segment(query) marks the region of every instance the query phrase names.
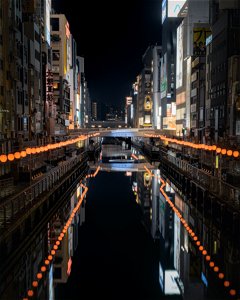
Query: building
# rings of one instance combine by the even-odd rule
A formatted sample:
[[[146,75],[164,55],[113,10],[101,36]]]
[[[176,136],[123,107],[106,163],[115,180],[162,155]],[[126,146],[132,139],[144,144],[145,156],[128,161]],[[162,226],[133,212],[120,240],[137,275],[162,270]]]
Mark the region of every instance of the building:
[[[51,31],[52,53],[52,61],[53,83],[53,93],[54,103],[53,116],[55,120],[54,127],[51,128],[51,136],[62,136],[66,134],[68,130],[70,124],[70,120],[73,121],[70,115],[71,107],[71,92],[73,84],[73,81],[70,70],[72,65],[72,50],[71,35],[70,31],[69,24],[64,14],[51,14]]]
[[[97,102],[92,102],[92,120],[94,121],[98,120],[98,115],[97,111],[98,107]]]
[[[156,129],[160,129],[161,127],[161,123],[160,118],[161,114],[160,107],[160,62],[161,50],[161,46],[155,45],[153,45],[148,47],[144,55],[143,56],[143,60],[144,66],[151,66],[151,93],[147,95],[149,96],[144,101],[144,110],[147,111],[148,109],[146,104],[148,101],[152,102],[152,117],[151,115],[152,123],[152,127]]]
[[[204,142],[205,118],[205,85],[206,45],[206,40],[211,33],[209,22],[209,4],[208,0],[202,5],[201,1],[182,1],[175,14],[172,10],[173,6],[166,2],[166,7],[167,15],[163,18],[164,22],[163,27],[166,21],[166,30],[163,36],[163,51],[170,48],[165,45],[171,45],[171,49],[169,56],[173,51],[174,55],[171,61],[163,58],[163,66],[167,60],[167,65],[171,64],[171,68],[167,67],[167,79],[172,81],[170,85],[166,84],[168,91],[164,91],[161,79],[161,98],[166,95],[168,100],[163,99],[163,106],[162,110],[166,118],[168,114],[176,115],[176,136],[189,136],[196,141]],[[172,29],[172,34],[169,33]],[[175,102],[169,99],[176,100]]]
[[[77,74],[76,76],[77,80],[77,84],[76,107],[76,116],[77,128],[83,128],[84,120],[84,84],[85,80],[84,67],[84,58],[79,56],[77,56],[76,61],[76,70]]]
[[[139,118],[138,113],[138,90],[139,80],[139,76],[137,76],[136,81],[137,82],[133,83],[131,92],[133,107],[133,126],[134,128],[138,128],[139,127],[138,122]]]
[[[10,153],[25,148],[30,145],[40,145],[46,143],[47,133],[47,120],[48,116],[47,109],[48,106],[47,83],[48,72],[51,68],[50,31],[50,21],[51,1],[24,1],[1,1],[0,28],[0,127],[1,153]],[[1,174],[8,172],[9,165],[1,167]]]
[[[125,99],[125,124],[132,127],[133,125],[133,109],[132,98],[131,96],[127,96]]]
[[[162,0],[162,50],[160,62],[160,123],[161,129],[168,134],[175,135],[176,133],[176,48],[177,28],[181,20],[182,19],[177,16],[182,7],[184,3],[183,1],[179,1],[175,3],[169,0]]]
[[[211,66],[208,86],[208,90],[210,101],[210,126],[207,133],[214,142],[220,142],[224,139],[226,139],[232,143],[239,141],[240,133],[240,114],[239,96],[240,88],[239,84],[240,50],[240,2],[232,0],[228,1],[218,0],[211,0],[210,20],[212,27],[212,33],[211,50],[212,54],[208,62]]]
[[[138,124],[139,128],[148,127],[152,127],[152,106],[153,106],[151,94],[151,66],[145,66],[142,71],[139,75],[138,94],[137,103],[138,101],[138,109],[137,113],[138,117]]]

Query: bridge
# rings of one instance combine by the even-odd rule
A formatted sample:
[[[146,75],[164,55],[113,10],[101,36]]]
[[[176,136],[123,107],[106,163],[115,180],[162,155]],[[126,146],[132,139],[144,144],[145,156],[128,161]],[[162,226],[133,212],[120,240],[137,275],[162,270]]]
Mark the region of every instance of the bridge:
[[[94,128],[94,129],[87,128],[85,129],[75,130],[71,130],[70,133],[72,135],[86,134],[87,133],[94,132],[94,133],[98,132],[100,133],[100,137],[144,137],[145,134],[159,134],[163,133],[159,130],[152,129],[146,128],[120,128],[116,129],[108,128],[97,128],[99,129]]]
[[[145,162],[143,163],[125,162],[115,162],[111,163],[102,163],[98,164],[98,166],[94,165],[90,166],[90,169],[95,171],[99,165],[101,171],[105,171],[124,172],[146,172],[146,167],[150,170],[152,170],[156,168],[155,166],[150,164],[150,163]]]

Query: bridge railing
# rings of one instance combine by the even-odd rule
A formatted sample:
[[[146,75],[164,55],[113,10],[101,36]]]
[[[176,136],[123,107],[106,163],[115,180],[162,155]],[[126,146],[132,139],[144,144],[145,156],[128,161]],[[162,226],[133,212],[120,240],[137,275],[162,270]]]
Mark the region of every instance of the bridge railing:
[[[194,180],[200,183],[204,187],[211,192],[219,197],[224,199],[239,207],[240,207],[240,188],[231,185],[223,181],[217,177],[207,173],[203,170],[197,168],[197,167],[193,166],[187,162],[170,154],[166,154],[166,152],[160,150],[160,159],[165,157],[167,161],[171,162],[175,166],[183,171]]]
[[[38,200],[38,196],[39,196],[45,192],[50,191],[56,183],[66,175],[69,171],[74,169],[79,163],[87,160],[87,153],[83,152],[77,156],[70,159],[61,163],[61,165],[57,166],[47,173],[38,181],[9,199],[0,204],[0,227],[3,227],[7,225],[12,222],[12,220],[16,219],[19,214],[27,209],[32,207]]]

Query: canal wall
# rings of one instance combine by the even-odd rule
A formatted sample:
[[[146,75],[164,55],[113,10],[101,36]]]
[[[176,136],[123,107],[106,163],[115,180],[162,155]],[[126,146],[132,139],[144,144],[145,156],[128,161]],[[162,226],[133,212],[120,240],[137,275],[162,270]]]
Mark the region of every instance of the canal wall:
[[[150,162],[158,162],[162,175],[173,183],[181,193],[189,204],[197,209],[202,215],[204,217],[212,219],[216,226],[224,228],[233,236],[240,233],[240,192],[239,188],[230,185],[224,182],[217,177],[211,175],[191,165],[187,162],[168,153],[167,149],[163,148],[164,149],[153,150],[148,144],[140,145],[133,142],[133,146],[139,149]]]

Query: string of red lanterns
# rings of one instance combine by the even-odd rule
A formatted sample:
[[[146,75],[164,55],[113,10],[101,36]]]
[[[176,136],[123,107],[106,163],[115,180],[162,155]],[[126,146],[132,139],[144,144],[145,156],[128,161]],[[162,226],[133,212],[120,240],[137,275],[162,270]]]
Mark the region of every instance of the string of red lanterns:
[[[98,166],[94,174],[89,174],[85,177],[88,178],[92,177],[90,178],[95,177],[96,177],[96,176],[98,173],[100,169],[100,166]]]
[[[0,163],[5,163],[8,161],[12,162],[12,161],[20,159],[26,157],[27,155],[36,154],[43,152],[45,152],[56,149],[60,148],[76,143],[80,141],[85,140],[88,138],[93,137],[100,135],[100,133],[93,133],[95,134],[85,135],[81,135],[76,138],[70,140],[52,144],[49,144],[45,146],[36,147],[30,148],[26,148],[26,149],[22,151],[18,151],[14,153],[11,153],[7,155],[5,154],[1,154],[0,157]]]
[[[23,300],[27,300],[30,298],[34,296],[34,288],[37,288],[39,284],[39,281],[43,278],[43,274],[47,271],[47,267],[49,266],[59,247],[69,227],[70,226],[75,215],[79,209],[86,194],[88,190],[86,186],[81,183],[81,187],[84,188],[82,195],[77,204],[70,215],[70,216],[58,237],[49,254],[45,260],[39,271],[36,275],[36,279],[32,281],[32,288],[27,291],[27,297],[24,297]]]
[[[43,278],[43,274],[47,271],[47,266],[49,266],[59,247],[69,226],[71,225],[72,220],[79,209],[86,194],[88,190],[88,187],[87,187],[81,183],[81,187],[84,188],[82,195],[77,204],[73,210],[70,216],[58,237],[57,240],[53,246],[51,251],[47,258],[45,259],[44,263],[41,267],[39,272],[36,275],[36,279],[32,282],[32,289],[27,290],[27,297],[23,298],[23,300],[30,300],[28,299],[34,296],[34,290],[33,288],[37,288],[40,280]],[[92,177],[96,177],[96,176],[100,170],[100,166],[99,165],[94,174],[88,175],[86,175],[85,178]]]
[[[207,251],[201,243],[200,241],[194,232],[176,207],[164,191],[163,188],[167,185],[161,177],[160,180],[162,184],[160,188],[160,191],[176,215],[180,220],[185,229],[188,233],[190,237],[195,243],[198,248],[198,249],[205,258],[206,261],[209,262],[209,267],[213,269],[213,270],[217,275],[220,280],[223,280],[223,284],[225,288],[229,288],[229,292],[230,296],[236,296],[236,292],[237,293],[235,289],[230,288],[230,283],[228,280],[224,280],[225,276],[225,274],[221,272],[220,271],[219,267],[215,265],[214,261],[211,260],[211,256],[209,255],[208,255]]]
[[[154,176],[150,170],[144,165],[144,168],[151,177],[155,177]]]
[[[133,158],[136,160],[140,159],[136,156],[136,155],[132,153],[131,156]]]
[[[216,151],[217,154],[220,154],[230,156],[228,157],[233,156],[234,158],[238,158],[240,155],[239,151],[235,150],[227,149],[219,147],[218,147],[215,145],[197,144],[191,142],[183,141],[172,138],[168,138],[162,135],[159,135],[145,134],[146,137],[156,138],[160,138],[161,140],[166,141],[172,143],[176,143],[176,144],[185,146],[190,147],[196,149],[200,149],[208,151]]]

